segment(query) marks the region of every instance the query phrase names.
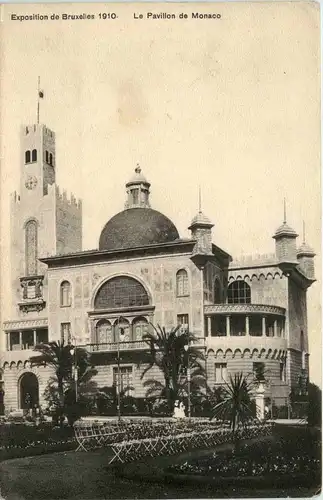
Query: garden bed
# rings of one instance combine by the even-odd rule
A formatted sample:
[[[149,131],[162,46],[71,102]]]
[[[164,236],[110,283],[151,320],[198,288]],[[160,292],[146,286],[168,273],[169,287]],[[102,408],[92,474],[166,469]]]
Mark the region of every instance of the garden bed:
[[[321,482],[321,437],[319,432],[311,432],[307,429],[295,430],[286,428],[285,433],[281,428],[272,441],[262,441],[242,444],[238,447],[226,452],[219,452],[215,451],[206,456],[198,458],[185,460],[168,467],[165,471],[165,479],[169,481],[210,483],[216,485],[235,485],[240,488],[252,483],[255,488],[270,486],[274,482],[280,488],[296,485],[309,486],[319,486]]]
[[[0,425],[0,461],[13,458],[17,458],[55,452],[72,450],[76,448],[76,441],[74,435],[73,429],[67,426],[61,427],[54,427],[49,423],[45,423],[37,426],[29,423],[4,423]]]

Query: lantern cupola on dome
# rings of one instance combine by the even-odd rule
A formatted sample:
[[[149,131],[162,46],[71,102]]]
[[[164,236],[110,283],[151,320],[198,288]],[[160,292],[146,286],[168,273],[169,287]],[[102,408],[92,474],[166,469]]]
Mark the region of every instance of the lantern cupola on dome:
[[[127,196],[125,207],[126,209],[133,208],[150,208],[149,196],[150,194],[150,184],[142,173],[141,167],[138,163],[134,174],[131,178],[126,184]]]
[[[127,195],[125,209],[112,217],[104,226],[101,233],[99,243],[99,250],[103,250],[114,251],[124,249],[129,249],[154,245],[170,243],[179,240],[179,234],[176,227],[170,219],[163,214],[151,208],[149,200],[149,193],[150,184],[142,173],[139,165],[136,166],[135,173],[126,184],[126,191]]]

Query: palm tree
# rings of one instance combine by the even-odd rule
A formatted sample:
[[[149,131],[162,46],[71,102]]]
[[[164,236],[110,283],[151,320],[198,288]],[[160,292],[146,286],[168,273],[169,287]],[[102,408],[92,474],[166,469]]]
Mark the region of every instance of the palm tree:
[[[157,396],[166,399],[170,413],[173,410],[175,401],[185,393],[187,394],[187,377],[183,375],[189,366],[191,374],[191,387],[198,385],[198,381],[204,378],[205,371],[201,363],[204,358],[203,352],[192,344],[198,339],[190,332],[180,333],[180,325],[168,331],[163,327],[152,325],[153,331],[144,335],[143,340],[149,345],[149,363],[142,373],[141,378],[153,367],[156,366],[161,370],[164,378],[164,383],[153,379],[148,380],[144,382],[144,386],[148,387],[146,397]],[[189,351],[184,350],[186,345],[190,345]]]
[[[234,378],[231,374],[228,382],[224,381],[224,386],[220,401],[216,403],[213,409],[213,416],[210,418],[218,418],[229,421],[233,435],[240,426],[244,426],[253,418],[252,403],[252,396],[254,389],[254,382],[247,379],[249,378],[240,372],[234,374]]]
[[[86,395],[94,392],[96,385],[91,379],[98,371],[90,364],[89,354],[84,349],[78,348],[74,354],[74,346],[69,343],[65,344],[64,341],[53,341],[36,345],[34,349],[38,354],[30,358],[31,366],[50,366],[54,372],[54,376],[49,379],[47,391],[49,395],[53,396],[57,390],[57,399],[59,415],[62,422],[66,401],[71,402],[71,398],[75,400],[76,393],[75,388],[76,382],[81,394]],[[78,379],[74,382],[73,373],[74,366],[78,373]]]

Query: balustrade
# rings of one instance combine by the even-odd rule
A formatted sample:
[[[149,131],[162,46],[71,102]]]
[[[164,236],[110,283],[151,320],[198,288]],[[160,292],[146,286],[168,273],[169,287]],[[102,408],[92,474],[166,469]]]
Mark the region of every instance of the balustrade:
[[[206,337],[242,337],[246,336],[257,337],[273,337],[280,338],[284,337],[285,309],[276,306],[257,304],[217,304],[213,305],[208,305],[203,308],[206,316]]]

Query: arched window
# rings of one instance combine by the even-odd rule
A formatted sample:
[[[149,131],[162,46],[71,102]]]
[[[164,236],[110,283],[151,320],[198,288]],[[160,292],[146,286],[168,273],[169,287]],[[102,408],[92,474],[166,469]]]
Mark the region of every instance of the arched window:
[[[49,162],[49,154],[47,150],[45,152],[45,160],[48,165]]]
[[[126,318],[120,317],[115,321],[114,328],[114,334],[115,342],[127,342],[131,341],[130,330],[130,326],[129,322]]]
[[[31,159],[31,153],[28,149],[25,153],[25,163],[27,163],[25,164],[30,163]]]
[[[28,221],[25,227],[25,255],[26,275],[28,276],[37,275],[37,246],[38,242],[37,233],[38,231],[37,222],[33,220]]]
[[[110,322],[110,321],[104,319],[104,320],[99,321],[96,326],[96,340],[98,344],[107,344],[112,342],[113,341],[112,336],[112,326]]]
[[[49,155],[49,163],[52,167],[53,163],[53,156],[51,152]]]
[[[182,296],[186,296],[189,295],[189,290],[188,275],[186,270],[182,269],[177,272],[176,277],[176,289],[177,295],[178,297]]]
[[[32,162],[36,162],[37,160],[37,151],[35,148],[32,152]]]
[[[148,334],[148,321],[143,317],[139,317],[134,319],[133,324],[133,339],[137,341],[141,341],[143,337],[147,332]]]
[[[67,281],[63,281],[60,286],[60,306],[63,307],[67,307],[71,306],[71,286],[69,282]]]
[[[221,303],[221,286],[219,280],[216,278],[214,281],[213,294],[213,298],[214,304],[217,304]]]
[[[94,303],[94,309],[118,309],[126,307],[135,307],[149,305],[149,297],[143,285],[133,278],[122,276],[112,278],[112,279],[104,283],[98,291]]]
[[[235,281],[229,285],[227,294],[228,298],[228,303],[237,304],[242,304],[251,303],[251,291],[250,287],[245,281],[241,280],[236,280],[238,281]]]

